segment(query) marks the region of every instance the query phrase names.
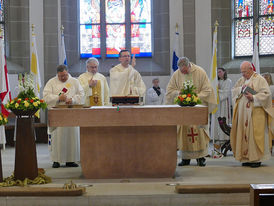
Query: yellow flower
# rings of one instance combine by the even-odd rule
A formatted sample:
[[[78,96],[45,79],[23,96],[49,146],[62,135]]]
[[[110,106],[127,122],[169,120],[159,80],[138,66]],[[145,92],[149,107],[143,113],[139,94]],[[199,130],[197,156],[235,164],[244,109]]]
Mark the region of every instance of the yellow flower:
[[[33,104],[36,108],[38,106],[37,102],[33,102]]]
[[[18,98],[18,101],[21,101],[21,98]]]
[[[185,98],[187,97],[186,94],[183,94],[182,97]]]
[[[40,103],[40,101],[37,101],[38,106]]]
[[[192,98],[188,97],[186,99],[187,102],[191,101],[191,99]]]
[[[8,119],[6,118],[4,118],[4,122],[7,123],[8,121]]]
[[[8,102],[6,106],[8,109],[10,105]]]
[[[14,100],[13,100],[9,103],[13,104],[14,102]]]
[[[194,96],[193,99],[194,102],[197,102],[199,98],[196,96]]]
[[[0,121],[2,121],[2,116],[0,114]]]
[[[24,105],[25,107],[29,107],[29,105],[28,101],[24,101]]]
[[[17,102],[15,105],[15,108],[18,108],[19,106],[19,104]]]

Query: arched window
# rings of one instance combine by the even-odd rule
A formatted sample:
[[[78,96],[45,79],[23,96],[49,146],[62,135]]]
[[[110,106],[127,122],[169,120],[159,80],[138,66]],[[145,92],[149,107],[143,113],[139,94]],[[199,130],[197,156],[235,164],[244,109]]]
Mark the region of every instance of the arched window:
[[[238,57],[241,56],[251,56],[253,53],[253,44],[254,36],[256,31],[255,26],[257,22],[259,26],[259,55],[270,55],[274,54],[274,15],[273,6],[274,0],[260,0],[256,1],[252,0],[234,0],[234,16],[233,20],[234,26],[234,56]]]
[[[136,57],[152,57],[152,45],[151,41],[152,35],[151,0],[80,0],[80,55],[82,58],[95,57],[118,57],[119,51],[126,48],[131,50],[131,53],[136,55]]]

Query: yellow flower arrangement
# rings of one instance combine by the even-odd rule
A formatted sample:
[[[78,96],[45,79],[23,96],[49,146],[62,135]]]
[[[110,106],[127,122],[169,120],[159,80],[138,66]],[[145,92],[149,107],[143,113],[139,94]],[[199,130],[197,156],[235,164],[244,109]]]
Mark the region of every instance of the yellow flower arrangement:
[[[8,120],[6,116],[1,113],[0,114],[0,125],[4,125],[8,123]]]
[[[12,110],[19,110],[28,111],[41,109],[45,109],[47,108],[47,104],[45,103],[43,99],[39,99],[34,93],[32,77],[31,75],[25,74],[24,75],[20,74],[19,77],[19,89],[21,90],[17,97],[10,101],[5,105],[6,108]]]
[[[174,103],[176,103],[180,105],[181,106],[193,106],[199,104],[201,104],[201,100],[200,99],[195,92],[195,88],[192,82],[190,81],[188,81],[183,83],[183,88],[177,97],[175,98]]]

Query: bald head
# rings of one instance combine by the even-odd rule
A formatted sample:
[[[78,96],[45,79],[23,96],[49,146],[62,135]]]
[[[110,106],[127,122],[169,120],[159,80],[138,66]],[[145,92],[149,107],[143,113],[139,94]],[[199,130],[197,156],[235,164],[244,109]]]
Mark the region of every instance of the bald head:
[[[245,79],[249,79],[253,74],[254,73],[252,65],[249,61],[243,61],[241,64],[240,68],[242,75]]]

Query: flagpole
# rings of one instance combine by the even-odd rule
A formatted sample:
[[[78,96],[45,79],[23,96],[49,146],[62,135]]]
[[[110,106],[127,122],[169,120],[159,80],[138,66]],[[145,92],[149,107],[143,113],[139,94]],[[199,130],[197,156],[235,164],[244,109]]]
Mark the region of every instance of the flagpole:
[[[217,105],[213,112],[211,114],[211,119],[210,134],[212,138],[213,144],[212,157],[214,157],[215,151],[215,126],[216,112],[218,109],[219,100],[218,93],[218,88],[217,71],[217,33],[218,27],[219,25],[217,20],[216,20],[214,25],[215,25],[213,41],[213,50],[212,54],[211,71],[211,82],[214,89],[217,101]],[[216,42],[214,42],[215,40]]]

